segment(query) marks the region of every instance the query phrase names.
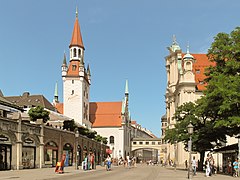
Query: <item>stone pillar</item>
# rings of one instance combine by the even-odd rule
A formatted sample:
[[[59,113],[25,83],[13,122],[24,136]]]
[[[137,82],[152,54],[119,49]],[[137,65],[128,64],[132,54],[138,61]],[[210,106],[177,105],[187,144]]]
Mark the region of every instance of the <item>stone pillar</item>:
[[[44,137],[44,133],[43,129],[44,131],[43,119],[37,119],[36,124],[38,124],[40,128],[40,132],[39,139],[40,143],[39,141],[39,168],[42,168],[44,164],[44,139],[43,141]]]
[[[40,160],[39,158],[40,161],[39,162],[39,168],[42,168],[44,164],[44,139],[43,141],[44,137],[44,134],[43,129],[44,131],[43,120],[42,123],[40,126],[41,130],[40,128],[40,135],[39,140],[40,138],[39,153],[40,153],[39,156]]]
[[[16,152],[17,160],[16,169],[18,170],[23,169],[22,162],[22,129],[21,131],[22,127],[21,129],[22,124],[22,120],[20,116],[18,120],[17,134],[16,132],[17,137],[16,144],[16,148],[17,154]]]

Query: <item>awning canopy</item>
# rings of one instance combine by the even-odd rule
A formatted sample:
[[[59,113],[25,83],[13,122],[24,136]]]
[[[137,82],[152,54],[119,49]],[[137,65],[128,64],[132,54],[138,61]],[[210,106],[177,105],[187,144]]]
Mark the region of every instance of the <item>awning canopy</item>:
[[[214,150],[214,152],[219,153],[233,153],[238,151],[238,143],[237,143],[235,144],[234,144],[222,147]]]

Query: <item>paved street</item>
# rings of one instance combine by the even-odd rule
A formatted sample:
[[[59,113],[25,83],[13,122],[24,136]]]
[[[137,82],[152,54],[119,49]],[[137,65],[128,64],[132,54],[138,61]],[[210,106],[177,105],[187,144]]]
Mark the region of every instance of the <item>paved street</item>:
[[[184,170],[175,170],[171,168],[168,168],[157,166],[138,165],[136,168],[132,168],[130,169],[122,167],[123,166],[117,167],[113,167],[111,171],[106,171],[104,167],[98,166],[96,170],[87,171],[79,170],[75,170],[74,167],[65,167],[65,174],[58,174],[54,173],[54,168],[34,169],[30,170],[8,171],[4,171],[0,172],[0,179],[3,180],[11,179],[28,180],[37,180],[56,179],[81,180],[81,179],[88,180],[104,180],[108,179],[117,180],[158,180],[156,179],[165,180],[187,180],[187,172]],[[224,175],[215,175],[208,178],[204,177],[204,173],[198,173],[198,175],[193,177],[193,179],[199,179],[197,180],[206,179],[216,179],[220,180],[233,179],[237,179],[232,177]]]

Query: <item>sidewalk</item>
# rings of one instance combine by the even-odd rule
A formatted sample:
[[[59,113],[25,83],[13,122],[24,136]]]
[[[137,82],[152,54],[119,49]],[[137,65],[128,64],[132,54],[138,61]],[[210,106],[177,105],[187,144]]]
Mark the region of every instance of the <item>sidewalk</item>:
[[[64,169],[64,173],[62,174],[55,173],[55,168],[51,168],[33,169],[16,170],[4,171],[0,171],[0,180],[12,179],[29,180],[41,180],[52,179],[60,176],[62,177],[75,174],[84,173],[88,173],[96,171],[105,170],[105,167],[103,167],[99,165],[97,165],[96,169],[92,170],[89,170],[85,171],[81,169],[76,170],[74,166],[65,167]]]

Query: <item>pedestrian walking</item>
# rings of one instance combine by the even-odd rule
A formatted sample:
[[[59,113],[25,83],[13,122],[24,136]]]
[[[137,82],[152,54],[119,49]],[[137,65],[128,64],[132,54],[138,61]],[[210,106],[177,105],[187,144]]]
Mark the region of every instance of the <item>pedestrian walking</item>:
[[[188,169],[188,162],[189,161],[185,160],[185,168]]]
[[[193,174],[195,177],[196,173],[197,165],[197,161],[195,160],[195,156],[193,156],[192,165]]]
[[[209,158],[209,155],[208,153],[207,158],[205,162],[205,167],[206,177],[208,177],[212,174],[209,173],[211,173],[210,164]]]
[[[107,171],[111,170],[111,159],[110,155],[108,155],[105,161],[106,163],[106,169]]]
[[[233,163],[234,172],[233,176],[236,177],[238,177],[239,176],[238,171],[239,173],[239,166],[238,159],[237,157]]]

